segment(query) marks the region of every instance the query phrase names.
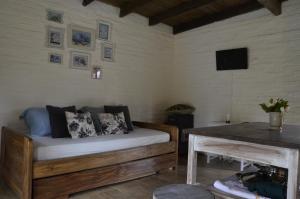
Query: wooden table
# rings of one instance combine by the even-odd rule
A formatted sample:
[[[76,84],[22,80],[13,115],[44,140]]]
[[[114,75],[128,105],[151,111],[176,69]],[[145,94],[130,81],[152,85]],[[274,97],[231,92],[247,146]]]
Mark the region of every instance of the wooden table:
[[[299,153],[300,145],[300,126],[292,125],[284,125],[282,133],[278,130],[269,130],[267,123],[245,123],[234,125],[202,128],[196,129],[189,129],[185,131],[189,134],[189,143],[187,180],[187,184],[196,184],[197,158],[197,152],[205,152],[228,156],[276,166],[288,169],[288,180],[287,199],[296,199],[298,188]]]

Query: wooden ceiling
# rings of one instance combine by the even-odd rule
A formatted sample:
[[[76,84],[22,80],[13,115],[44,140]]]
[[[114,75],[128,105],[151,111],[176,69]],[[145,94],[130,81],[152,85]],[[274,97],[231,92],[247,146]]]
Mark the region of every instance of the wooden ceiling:
[[[254,11],[259,9],[266,8],[274,15],[281,15],[281,3],[286,0],[97,0],[120,8],[120,17],[125,17],[129,14],[134,12],[149,18],[149,25],[151,26],[159,23],[163,23],[173,27],[173,33],[176,34],[215,22],[219,21],[242,14]],[[88,5],[96,0],[83,0],[82,6],[91,6],[94,4]]]

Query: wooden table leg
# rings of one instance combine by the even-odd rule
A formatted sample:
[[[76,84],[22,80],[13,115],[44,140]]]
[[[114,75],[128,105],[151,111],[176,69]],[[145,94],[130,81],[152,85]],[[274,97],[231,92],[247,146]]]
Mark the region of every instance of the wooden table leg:
[[[188,157],[187,174],[187,184],[194,184],[196,183],[197,169],[197,153],[194,149],[194,142],[195,136],[190,134],[189,137],[188,153]]]
[[[299,165],[299,151],[297,150],[290,150],[288,157],[288,175],[287,194],[287,199],[296,199],[297,197],[298,187],[298,183]]]

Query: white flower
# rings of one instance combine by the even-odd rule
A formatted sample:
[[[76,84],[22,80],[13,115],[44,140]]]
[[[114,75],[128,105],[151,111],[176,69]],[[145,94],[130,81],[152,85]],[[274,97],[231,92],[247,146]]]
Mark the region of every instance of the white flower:
[[[283,107],[281,107],[280,110],[282,113],[285,112],[285,108]]]
[[[274,106],[277,102],[278,101],[274,100],[273,101],[268,103],[268,107],[270,107]]]
[[[287,112],[291,109],[290,108],[288,105],[285,109],[285,112]]]

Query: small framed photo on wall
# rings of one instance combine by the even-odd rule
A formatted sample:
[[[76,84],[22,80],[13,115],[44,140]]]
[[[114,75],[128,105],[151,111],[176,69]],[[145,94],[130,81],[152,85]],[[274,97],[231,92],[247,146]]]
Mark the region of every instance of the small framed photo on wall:
[[[48,58],[49,63],[60,64],[60,65],[63,64],[63,55],[61,54],[53,53],[49,53]]]
[[[46,39],[47,37],[46,45],[47,47],[63,49],[64,47],[64,30],[63,28],[59,28],[50,26],[47,26],[47,28],[46,33],[47,31]]]
[[[50,21],[57,23],[63,24],[63,12],[49,9],[47,9],[46,12],[47,13],[46,16],[47,20]]]
[[[91,55],[88,53],[79,52],[75,51],[71,51],[70,54],[70,68],[84,70],[89,70],[90,66],[91,59]]]
[[[113,43],[103,42],[101,45],[101,57],[103,61],[114,62],[115,50],[115,45]]]
[[[75,48],[83,50],[94,50],[95,46],[95,31],[92,29],[79,26],[75,25],[69,25],[68,30],[68,47],[73,48]]]
[[[96,23],[98,24],[97,29],[97,38],[104,41],[111,41],[112,25],[111,23],[106,21],[100,20]]]

